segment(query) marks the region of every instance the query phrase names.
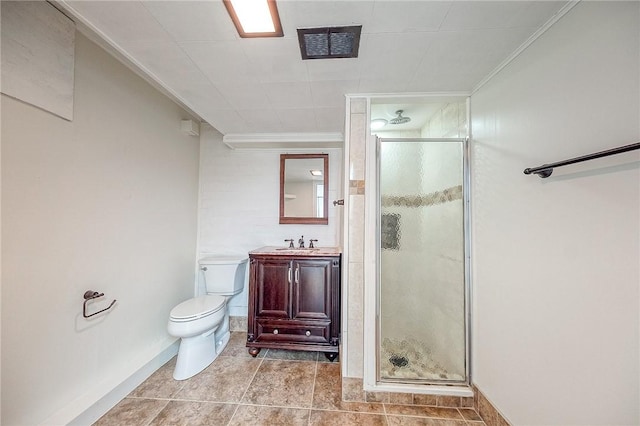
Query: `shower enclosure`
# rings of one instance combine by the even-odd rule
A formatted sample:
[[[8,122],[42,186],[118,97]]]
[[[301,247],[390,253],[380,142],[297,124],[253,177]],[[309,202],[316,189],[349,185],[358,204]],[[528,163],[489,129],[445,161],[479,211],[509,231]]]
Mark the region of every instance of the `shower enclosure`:
[[[377,139],[377,244],[376,257],[377,277],[376,300],[376,383],[409,383],[418,384],[469,385],[468,346],[468,301],[467,186],[467,152],[465,139]]]

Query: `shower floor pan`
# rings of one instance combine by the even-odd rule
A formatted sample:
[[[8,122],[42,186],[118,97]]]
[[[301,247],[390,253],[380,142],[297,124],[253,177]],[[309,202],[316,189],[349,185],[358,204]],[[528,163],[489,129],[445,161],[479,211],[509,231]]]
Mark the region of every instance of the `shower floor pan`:
[[[423,343],[411,338],[405,339],[393,339],[385,338],[383,341],[380,356],[380,376],[381,380],[399,381],[408,380],[413,381],[413,380],[433,382],[446,382],[465,383],[465,377],[459,374],[450,372],[433,358],[430,349]]]

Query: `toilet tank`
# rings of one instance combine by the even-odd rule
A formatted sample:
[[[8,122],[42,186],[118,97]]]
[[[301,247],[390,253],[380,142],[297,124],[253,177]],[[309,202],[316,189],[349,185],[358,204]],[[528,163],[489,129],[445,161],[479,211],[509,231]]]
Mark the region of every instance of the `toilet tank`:
[[[249,258],[245,255],[212,255],[200,259],[199,262],[200,269],[203,273],[206,290],[207,294],[217,294],[225,296],[231,296],[239,293],[243,290],[246,280],[246,270]]]

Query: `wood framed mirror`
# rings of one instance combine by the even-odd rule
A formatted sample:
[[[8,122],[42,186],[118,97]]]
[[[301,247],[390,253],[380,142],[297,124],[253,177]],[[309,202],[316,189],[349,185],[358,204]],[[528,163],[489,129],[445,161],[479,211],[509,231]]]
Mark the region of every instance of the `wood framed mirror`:
[[[328,177],[329,169],[328,154],[280,154],[280,207],[279,224],[328,224]]]

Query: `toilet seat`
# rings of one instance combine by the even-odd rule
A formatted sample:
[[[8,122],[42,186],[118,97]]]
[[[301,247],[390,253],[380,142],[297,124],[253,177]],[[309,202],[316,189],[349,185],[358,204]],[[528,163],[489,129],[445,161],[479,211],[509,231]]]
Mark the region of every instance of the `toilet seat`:
[[[209,316],[225,308],[225,297],[217,295],[204,295],[184,301],[172,309],[170,313],[170,321],[179,322],[184,322],[191,321]]]

